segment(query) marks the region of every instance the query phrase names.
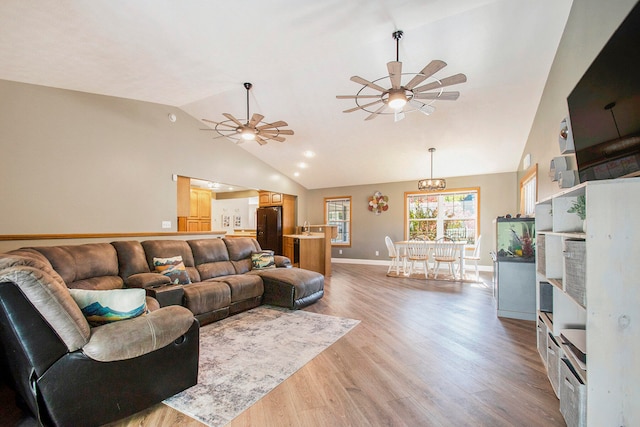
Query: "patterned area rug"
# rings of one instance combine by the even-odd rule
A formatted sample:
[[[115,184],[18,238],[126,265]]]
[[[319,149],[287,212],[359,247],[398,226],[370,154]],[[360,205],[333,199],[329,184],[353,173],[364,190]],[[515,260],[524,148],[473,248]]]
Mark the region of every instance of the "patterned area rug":
[[[210,426],[224,426],[357,325],[360,321],[307,312],[299,310],[295,311],[269,306],[262,306],[203,327],[200,331],[200,352],[198,384],[164,401],[168,405]]]

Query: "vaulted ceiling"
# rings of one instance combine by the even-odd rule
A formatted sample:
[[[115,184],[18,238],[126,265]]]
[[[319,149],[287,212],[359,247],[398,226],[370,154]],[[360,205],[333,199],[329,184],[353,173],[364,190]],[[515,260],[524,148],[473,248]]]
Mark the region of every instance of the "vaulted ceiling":
[[[177,106],[197,119],[224,120],[222,112],[245,118],[246,98],[243,82],[253,82],[250,99],[251,111],[264,115],[266,123],[283,119],[295,133],[283,142],[270,141],[266,146],[249,141],[239,145],[308,189],[412,180],[430,176],[428,147],[435,147],[434,175],[449,177],[516,171],[571,7],[571,0],[296,0],[174,1],[164,0],[72,1],[3,0],[0,4],[0,79],[16,81]],[[362,86],[349,80],[354,74],[372,81],[388,75],[386,63],[396,59],[396,44],[390,35],[398,29],[405,31],[398,52],[405,73],[417,73],[434,58],[449,64],[433,76],[439,79],[463,72],[469,80],[449,89],[461,92],[457,101],[435,101],[433,114],[410,113],[396,123],[392,114],[365,121],[366,111],[341,112],[356,105],[352,100],[336,99],[336,95],[355,94]],[[304,158],[303,151],[315,151],[315,158]],[[388,78],[379,83],[389,88]]]

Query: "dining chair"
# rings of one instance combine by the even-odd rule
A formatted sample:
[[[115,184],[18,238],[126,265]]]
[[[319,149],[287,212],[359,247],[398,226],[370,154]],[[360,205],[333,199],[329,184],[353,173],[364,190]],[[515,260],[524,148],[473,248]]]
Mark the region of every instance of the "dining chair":
[[[409,273],[409,277],[414,271],[416,263],[421,263],[423,267],[425,278],[428,278],[429,270],[428,262],[429,256],[429,247],[424,241],[416,240],[410,240],[407,244],[407,257],[410,262]]]
[[[468,261],[475,263],[474,264],[475,268],[476,282],[480,281],[479,280],[479,270],[478,263],[480,259],[480,250],[481,238],[481,234],[476,241],[476,245],[474,251],[473,250],[473,255],[464,257],[465,262],[465,266]]]
[[[457,260],[456,253],[456,247],[453,241],[447,237],[442,237],[437,239],[434,245],[433,252],[433,258],[435,263],[434,270],[434,278],[438,277],[440,267],[441,263],[445,263],[449,265],[449,272],[455,279],[454,266]]]
[[[402,263],[402,272],[404,275],[404,260],[405,258],[403,254],[401,255],[396,248],[392,240],[389,236],[385,236],[385,241],[388,251],[390,259],[390,264],[387,273],[388,274],[394,270],[397,275],[400,275],[401,261]]]

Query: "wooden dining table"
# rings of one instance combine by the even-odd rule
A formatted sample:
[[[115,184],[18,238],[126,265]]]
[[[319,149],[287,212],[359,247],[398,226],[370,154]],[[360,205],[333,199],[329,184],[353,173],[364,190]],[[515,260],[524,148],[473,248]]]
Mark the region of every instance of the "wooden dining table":
[[[444,244],[452,244],[455,248],[455,252],[457,253],[459,269],[454,278],[462,280],[464,276],[464,262],[465,252],[467,245],[467,241],[451,241]],[[405,265],[403,265],[403,269],[406,275],[407,246],[409,242],[422,244],[426,245],[429,250],[434,248],[437,242],[435,241],[425,241],[421,240],[413,241],[404,240],[404,241],[393,242],[399,255],[404,257]]]

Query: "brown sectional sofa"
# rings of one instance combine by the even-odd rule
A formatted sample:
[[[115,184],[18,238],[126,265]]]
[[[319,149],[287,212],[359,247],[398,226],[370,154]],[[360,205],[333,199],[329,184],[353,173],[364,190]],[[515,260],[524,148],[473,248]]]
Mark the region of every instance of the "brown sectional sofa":
[[[292,267],[288,258],[275,255],[276,268],[260,270],[252,268],[251,254],[260,250],[259,244],[252,238],[225,239],[125,241],[108,243],[24,248],[0,255],[0,368],[9,373],[20,400],[44,425],[98,425],[130,415],[195,384],[197,380],[199,325],[209,323],[265,303],[295,309],[311,304],[324,295],[324,276],[315,272]],[[69,289],[109,290],[121,288],[142,288],[146,290],[148,314],[91,328],[72,298]],[[191,283],[175,286],[167,276],[154,272],[154,258],[169,258],[181,255]]]
[[[262,250],[255,239],[247,237],[226,239],[119,241],[108,243],[26,248],[14,252],[29,252],[43,255],[63,279],[69,288],[92,289],[144,288],[149,296],[156,300],[160,306],[182,305],[188,308],[203,325],[249,309],[264,303],[295,309],[310,305],[324,295],[324,276],[319,273],[292,267],[289,258],[275,255],[276,269],[252,270],[251,254]],[[167,258],[180,255],[192,283],[183,285],[173,285],[168,277],[154,271],[154,258]]]

